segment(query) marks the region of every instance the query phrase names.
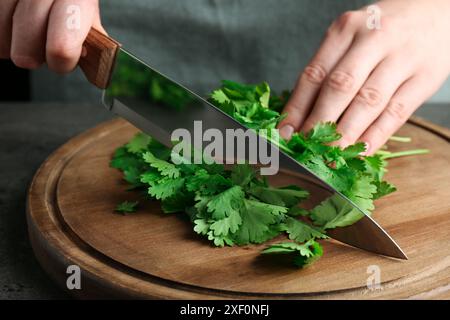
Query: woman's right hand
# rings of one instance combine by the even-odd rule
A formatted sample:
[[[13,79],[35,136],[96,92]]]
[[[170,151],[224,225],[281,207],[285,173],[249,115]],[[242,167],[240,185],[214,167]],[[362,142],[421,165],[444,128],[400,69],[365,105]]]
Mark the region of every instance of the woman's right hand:
[[[52,70],[58,73],[67,73],[73,70],[77,65],[82,52],[82,45],[92,27],[104,32],[100,22],[99,5],[98,0],[0,0],[0,59],[11,59],[17,67],[29,69],[36,69],[44,63]]]

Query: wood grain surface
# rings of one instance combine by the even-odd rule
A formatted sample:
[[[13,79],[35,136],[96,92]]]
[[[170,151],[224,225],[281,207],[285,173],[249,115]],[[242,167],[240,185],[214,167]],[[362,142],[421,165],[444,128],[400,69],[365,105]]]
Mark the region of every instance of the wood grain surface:
[[[71,140],[51,155],[38,171],[29,189],[28,204],[28,218],[30,238],[37,258],[50,275],[65,288],[67,266],[75,264],[82,269],[82,290],[70,291],[76,296],[82,298],[173,298],[177,299],[266,298],[373,299],[378,298],[450,298],[450,152],[448,131],[419,119],[413,119],[400,130],[398,134],[412,137],[413,142],[409,144],[390,142],[390,149],[394,151],[410,148],[431,148],[432,154],[391,160],[386,178],[398,187],[398,191],[376,202],[377,208],[373,216],[399,244],[409,257],[408,262],[379,256],[332,241],[323,241],[324,257],[306,269],[297,269],[288,261],[277,261],[272,257],[261,257],[260,251],[264,246],[214,248],[204,239],[193,232],[191,223],[181,214],[163,214],[157,202],[147,202],[135,215],[123,216],[112,212],[120,201],[138,199],[138,194],[128,191],[117,170],[109,168],[108,163],[114,150],[132,137],[138,130],[124,120],[116,119],[94,128]],[[374,265],[380,267],[381,289],[371,290],[367,289],[368,267]],[[282,173],[273,180],[275,184],[295,183],[306,184],[301,178]]]

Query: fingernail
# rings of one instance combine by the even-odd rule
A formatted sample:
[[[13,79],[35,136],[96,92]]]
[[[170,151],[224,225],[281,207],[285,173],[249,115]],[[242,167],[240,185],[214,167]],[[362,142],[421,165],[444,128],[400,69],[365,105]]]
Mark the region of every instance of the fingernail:
[[[293,126],[289,125],[284,125],[279,131],[281,137],[287,140],[289,140],[291,137],[294,131],[294,130]]]
[[[368,142],[364,142],[365,144],[365,151],[361,153],[361,155],[366,156],[369,154],[370,150],[370,144]]]

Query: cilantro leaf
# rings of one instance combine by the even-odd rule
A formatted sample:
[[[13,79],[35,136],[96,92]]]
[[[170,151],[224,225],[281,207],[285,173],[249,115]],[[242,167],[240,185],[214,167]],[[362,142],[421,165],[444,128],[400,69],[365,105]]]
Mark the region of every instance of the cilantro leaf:
[[[290,217],[288,217],[281,225],[281,229],[289,234],[289,239],[294,240],[298,242],[304,242],[315,238],[324,239],[328,237],[319,230],[319,229],[304,222]]]
[[[358,157],[362,152],[366,151],[366,148],[365,143],[360,142],[349,146],[342,150],[342,156],[344,159],[348,159]]]
[[[220,104],[228,103],[231,102],[230,98],[222,91],[224,90],[219,89],[212,92],[211,97],[214,101]]]
[[[310,252],[306,255],[301,254],[296,256],[294,259],[294,263],[296,266],[301,268],[306,267],[310,265],[319,259],[323,256],[323,249],[321,245],[317,242],[313,240],[310,240],[304,245],[308,247],[308,248]]]
[[[139,157],[136,155],[129,152],[126,147],[121,147],[116,150],[112,159],[110,162],[110,166],[113,168],[119,169],[123,171],[127,170],[130,168],[140,168],[144,165],[144,161]]]
[[[139,153],[145,150],[146,150],[152,139],[151,137],[141,132],[138,132],[125,146],[128,151],[132,153]]]
[[[374,209],[373,200],[373,195],[377,192],[377,188],[372,182],[371,178],[368,176],[362,176],[356,180],[350,190],[349,195],[350,200],[354,201],[357,206],[366,213],[370,215],[370,211]]]
[[[311,217],[315,224],[319,226],[323,229],[331,229],[337,227],[341,227],[346,226],[354,222],[358,219],[364,216],[355,210],[353,215],[353,207],[343,198],[337,194],[330,197],[311,210]]]
[[[161,207],[164,213],[171,213],[187,211],[186,208],[191,207],[194,203],[193,195],[191,193],[182,191],[178,192],[174,192],[174,195],[162,199],[161,203]]]
[[[128,201],[124,201],[116,206],[115,211],[118,212],[125,214],[133,213],[136,212],[139,202],[137,201],[132,202]]]
[[[322,179],[331,185],[339,191],[344,192],[350,189],[353,184],[355,180],[355,173],[350,168],[346,167],[342,167],[338,169],[335,169],[329,166],[319,157],[311,157],[307,162],[306,160],[305,165]]]
[[[385,173],[386,161],[381,158],[381,156],[375,155],[373,156],[368,156],[363,158],[364,161],[366,166],[366,172],[370,174],[371,176],[380,181]]]
[[[309,241],[303,244],[296,243],[292,242],[287,242],[274,244],[268,247],[261,252],[264,254],[295,254],[294,260],[294,264],[299,267],[305,267],[312,263],[323,255],[323,250],[319,243],[313,240],[309,240]]]
[[[180,172],[178,168],[173,164],[168,162],[169,161],[162,160],[154,156],[151,152],[148,151],[143,154],[143,158],[146,163],[155,168],[164,176],[166,176],[172,178],[176,178],[180,176]]]
[[[197,219],[193,221],[195,225],[194,230],[195,232],[202,235],[206,235],[209,231],[210,226],[205,219]]]
[[[336,194],[327,199],[311,210],[311,218],[315,224],[325,229],[330,229],[338,227],[344,227],[353,224],[364,216],[364,214],[355,208],[342,197]],[[372,199],[354,196],[356,197],[351,198],[360,209],[364,210],[368,213],[368,209],[373,207]]]
[[[318,122],[310,131],[307,135],[309,139],[313,140],[317,142],[326,143],[328,143],[339,140],[342,136],[337,132],[336,127],[336,123],[330,122]]]
[[[215,236],[213,233],[213,231],[209,231],[207,234],[208,236],[208,240],[212,240],[215,246],[222,247],[226,244],[230,246],[231,246],[234,244],[232,239],[227,236]]]
[[[271,96],[271,90],[267,83],[264,82],[256,85],[245,85],[226,80],[222,82],[222,87],[214,91],[210,96],[210,101],[219,108],[249,128],[257,129],[270,128],[275,128],[276,124],[280,121],[282,117],[278,111],[271,108],[271,104],[274,105],[274,101],[281,101],[275,96]]]
[[[223,191],[227,188],[231,187],[232,183],[228,179],[223,176],[219,174],[211,174],[204,169],[198,169],[195,173],[191,174],[187,177],[186,186],[187,190],[192,191],[197,191],[205,195],[212,195]]]
[[[208,211],[212,213],[212,217],[217,220],[222,219],[229,216],[233,212],[239,210],[242,206],[244,198],[244,192],[240,186],[234,186],[212,197],[207,204]]]
[[[253,168],[249,165],[248,164],[245,164],[241,165],[235,165],[232,170],[231,176],[231,180],[233,184],[243,186],[245,186],[249,184],[255,176],[255,172]]]
[[[377,189],[377,191],[374,195],[373,193],[373,199],[377,199],[387,195],[391,193],[396,191],[396,188],[392,185],[385,181],[375,181],[375,183],[374,183]]]
[[[130,167],[125,170],[124,171],[124,180],[128,182],[133,188],[138,187],[142,185],[140,175],[141,177],[141,171],[139,168],[135,167]]]
[[[159,180],[157,184],[149,187],[148,192],[149,194],[157,199],[167,199],[175,196],[181,192],[184,185],[184,179],[182,178],[177,179],[173,179],[166,177],[162,178],[164,179]]]
[[[273,225],[275,224],[279,215],[288,211],[283,207],[267,204],[258,201],[250,200],[244,200],[244,205],[240,212],[241,214],[242,223],[240,227],[233,236],[233,240],[238,244],[261,243],[270,239],[279,234],[279,230],[276,230]]]
[[[262,201],[267,203],[280,206],[291,207],[297,204],[302,200],[306,199],[310,195],[307,191],[293,185],[279,188],[256,186],[254,186],[248,190],[249,193],[257,198]]]
[[[229,234],[229,233],[233,233],[237,231],[242,222],[242,220],[239,212],[232,210],[226,218],[220,220],[216,220],[215,222],[211,224],[210,228],[214,233],[215,236],[225,236]]]
[[[304,216],[309,216],[310,214],[311,213],[307,210],[303,208],[301,208],[297,206],[293,206],[288,210],[286,214],[293,217]]]
[[[162,177],[162,176],[159,172],[152,170],[144,172],[140,176],[140,182],[144,184],[149,184],[147,185],[153,186],[157,184],[158,182]]]

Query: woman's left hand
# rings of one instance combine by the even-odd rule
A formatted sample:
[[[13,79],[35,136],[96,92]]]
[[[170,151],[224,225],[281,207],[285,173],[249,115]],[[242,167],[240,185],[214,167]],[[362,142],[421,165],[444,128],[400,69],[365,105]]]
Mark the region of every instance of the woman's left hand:
[[[360,10],[345,13],[331,25],[319,49],[299,78],[292,95],[284,110],[289,115],[279,125],[281,135],[285,138],[289,138],[293,132],[298,130],[307,131],[320,121],[331,121],[338,122],[338,131],[344,136],[339,143],[344,146],[360,141],[367,142],[366,154],[373,154],[400,127],[419,106],[438,90],[450,73],[450,0],[387,0],[379,2],[374,6]],[[377,14],[381,16],[377,27]]]

